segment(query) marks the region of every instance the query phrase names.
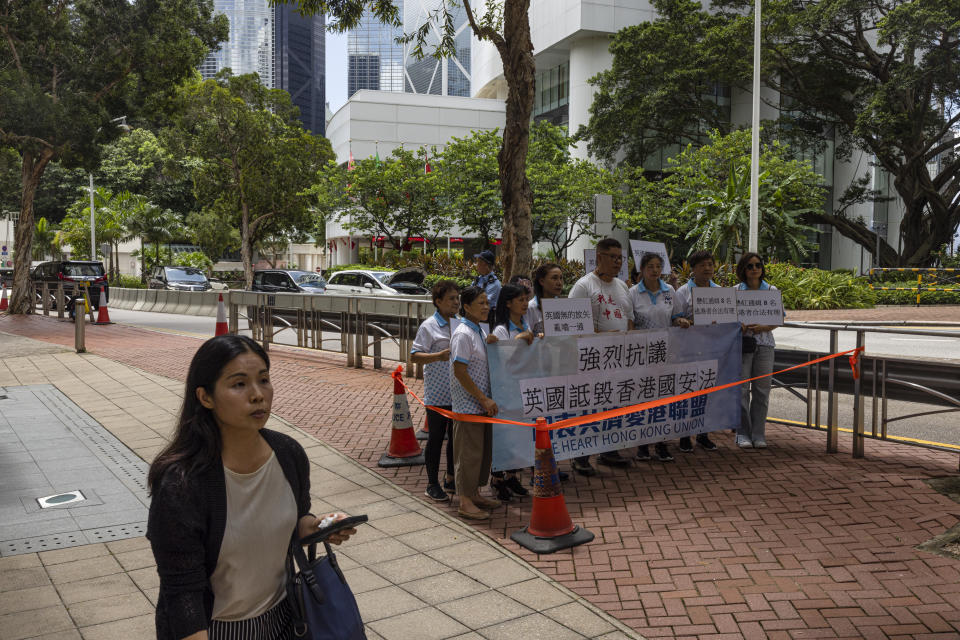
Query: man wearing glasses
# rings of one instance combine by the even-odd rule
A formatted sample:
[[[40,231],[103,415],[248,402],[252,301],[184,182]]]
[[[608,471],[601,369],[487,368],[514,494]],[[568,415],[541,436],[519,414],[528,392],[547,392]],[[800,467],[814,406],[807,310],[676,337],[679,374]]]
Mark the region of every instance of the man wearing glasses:
[[[632,317],[632,308],[627,285],[617,277],[620,272],[624,257],[621,244],[615,238],[604,238],[596,244],[596,269],[580,278],[569,292],[568,298],[587,298],[591,300],[594,324],[595,332],[627,331],[633,328]],[[598,462],[610,466],[629,466],[629,460],[620,456],[616,451],[603,453],[598,456]],[[574,458],[572,466],[577,473],[586,476],[596,475],[596,471],[589,461],[589,456]]]

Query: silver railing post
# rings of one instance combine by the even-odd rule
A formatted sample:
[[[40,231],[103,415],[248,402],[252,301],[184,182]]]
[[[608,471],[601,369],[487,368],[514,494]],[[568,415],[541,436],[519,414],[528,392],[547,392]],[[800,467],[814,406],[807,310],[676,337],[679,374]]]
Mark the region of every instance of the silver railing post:
[[[227,299],[226,303],[229,310],[228,313],[228,332],[235,335],[239,333],[239,308],[233,299],[231,293],[227,290]]]
[[[358,369],[363,369],[363,361],[365,337],[365,314],[360,311],[360,300],[357,301],[355,320],[355,331],[353,343],[354,347],[355,355],[354,367]]]
[[[351,338],[354,330],[353,327],[355,320],[354,313],[355,315],[356,299],[348,299],[347,304],[347,311],[345,315],[345,321],[343,325],[343,344],[344,350],[347,356],[347,366],[351,368],[355,367],[355,349]]]
[[[827,453],[836,453],[838,450],[838,412],[837,393],[835,385],[836,381],[836,358],[829,359],[828,374],[828,400],[827,417],[828,421],[827,428]],[[838,352],[838,330],[830,329],[830,346],[829,350],[831,354]]]
[[[77,353],[83,353],[86,351],[85,346],[85,315],[83,309],[77,310],[75,306],[83,300],[79,300],[74,302],[75,334],[75,349]]]
[[[46,282],[42,282],[41,287],[42,305],[43,315],[49,316],[50,311],[49,288],[49,284]]]
[[[862,382],[863,366],[862,351],[855,354],[860,356],[859,365],[859,375],[854,375],[853,384],[854,388],[853,393],[854,410],[853,427],[853,443],[852,452],[854,458],[864,458],[864,418],[862,390]],[[856,332],[856,347],[861,349],[864,345],[864,333],[861,329]]]
[[[64,318],[64,300],[65,296],[62,282],[58,282],[57,291],[57,297],[56,304],[57,302],[58,319],[63,320]]]

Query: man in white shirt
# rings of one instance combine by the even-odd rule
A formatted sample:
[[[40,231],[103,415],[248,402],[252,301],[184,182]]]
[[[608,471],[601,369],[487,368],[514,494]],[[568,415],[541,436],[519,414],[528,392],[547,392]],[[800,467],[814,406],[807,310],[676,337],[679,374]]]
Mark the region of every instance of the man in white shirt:
[[[719,287],[712,280],[715,270],[715,262],[711,253],[705,249],[693,253],[688,257],[691,273],[690,279],[676,290],[676,296],[680,313],[686,318],[693,322],[692,291],[693,287]],[[696,441],[703,449],[714,452],[718,448],[705,433],[696,435]],[[678,450],[685,453],[693,451],[693,444],[689,436],[680,439]]]
[[[625,258],[621,244],[615,238],[604,238],[596,244],[596,269],[580,278],[569,292],[568,298],[587,298],[591,300],[595,332],[627,331],[633,328],[631,304],[627,285],[617,277],[621,269],[622,262]],[[629,466],[629,460],[620,456],[615,450],[598,455],[598,462],[610,466]],[[573,459],[572,467],[578,473],[585,476],[596,476],[596,471],[589,461],[589,455]]]

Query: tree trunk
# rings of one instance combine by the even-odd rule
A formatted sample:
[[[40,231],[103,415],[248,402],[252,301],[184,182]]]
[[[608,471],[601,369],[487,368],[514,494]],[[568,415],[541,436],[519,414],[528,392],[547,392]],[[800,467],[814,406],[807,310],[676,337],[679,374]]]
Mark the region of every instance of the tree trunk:
[[[9,314],[30,314],[34,312],[36,301],[30,272],[31,268],[32,248],[34,225],[34,200],[37,188],[44,171],[53,156],[53,151],[46,149],[36,154],[24,151],[22,161],[22,193],[20,215],[15,231],[15,249],[13,290],[9,304]]]
[[[502,145],[498,158],[504,217],[500,256],[503,282],[508,281],[515,274],[530,276],[533,262],[531,213],[533,196],[526,174],[526,164],[529,139],[529,131],[535,91],[535,68],[528,13],[530,0],[506,0],[504,7],[504,24],[503,41],[499,46],[508,92],[506,103],[506,121]]]
[[[933,184],[926,165],[918,161],[902,170],[894,179],[894,185],[904,204],[906,210],[900,226],[900,232],[904,247],[899,257],[899,266],[908,267],[927,267],[932,264],[935,251],[953,240],[955,227],[952,223],[952,219],[958,205],[950,205]]]
[[[842,235],[854,241],[872,254],[876,253],[877,243],[877,234],[859,222],[840,216],[824,214],[812,214],[806,221],[811,222],[826,224],[832,227]],[[884,267],[896,267],[900,265],[900,259],[896,249],[881,238],[880,247],[879,266]]]
[[[253,268],[252,257],[253,251],[249,218],[249,210],[246,204],[242,202],[241,229],[241,256],[243,264],[245,281],[245,288],[248,290],[252,288],[253,274]]]
[[[141,271],[140,278],[142,284],[146,284],[147,281],[145,265],[145,246],[144,241],[142,236],[140,237],[141,243],[140,255],[141,267]]]

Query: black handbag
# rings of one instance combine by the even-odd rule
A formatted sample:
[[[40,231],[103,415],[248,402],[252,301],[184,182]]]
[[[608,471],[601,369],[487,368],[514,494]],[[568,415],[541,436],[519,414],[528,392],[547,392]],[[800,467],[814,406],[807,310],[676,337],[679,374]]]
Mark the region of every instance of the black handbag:
[[[359,516],[336,523],[337,527],[329,527],[302,539],[298,539],[295,531],[288,553],[287,561],[288,567],[287,597],[292,611],[294,637],[298,639],[319,640],[366,640],[364,627],[355,597],[348,585],[337,561],[336,556],[326,538],[333,533],[366,521],[366,516]],[[324,544],[325,553],[323,557],[317,558],[317,542]],[[308,545],[307,553],[304,552],[304,545]]]
[[[743,335],[742,338],[742,354],[752,353],[756,351],[757,343],[755,336],[747,336]]]

